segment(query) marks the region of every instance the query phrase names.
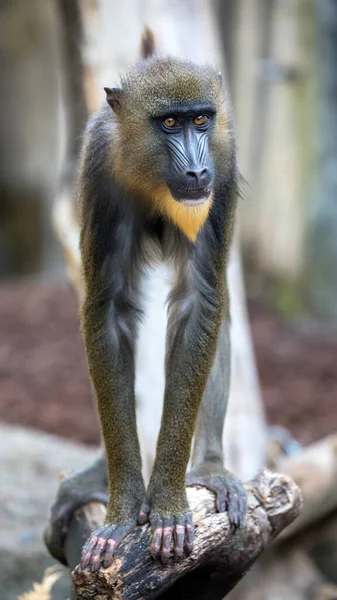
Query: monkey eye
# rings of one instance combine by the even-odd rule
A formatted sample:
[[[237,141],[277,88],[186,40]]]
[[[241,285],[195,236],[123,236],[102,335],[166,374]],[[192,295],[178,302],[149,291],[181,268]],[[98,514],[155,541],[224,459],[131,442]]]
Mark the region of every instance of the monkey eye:
[[[204,125],[208,122],[209,118],[207,115],[200,115],[196,117],[195,117],[193,121],[195,125],[200,126]]]
[[[179,126],[179,122],[173,117],[167,117],[163,122],[163,123],[165,126],[166,127],[171,128]]]

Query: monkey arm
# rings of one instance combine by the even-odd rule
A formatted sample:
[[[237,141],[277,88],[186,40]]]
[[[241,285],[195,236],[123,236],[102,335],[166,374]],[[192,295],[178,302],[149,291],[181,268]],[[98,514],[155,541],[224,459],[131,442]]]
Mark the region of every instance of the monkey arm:
[[[137,523],[138,514],[144,491],[144,485],[141,470],[141,457],[136,425],[136,418],[134,384],[135,380],[134,348],[138,320],[140,313],[138,305],[138,278],[140,254],[136,245],[139,239],[133,228],[134,221],[109,179],[100,189],[101,195],[94,203],[85,196],[86,205],[82,209],[81,251],[86,288],[86,295],[81,311],[81,324],[86,348],[89,371],[95,390],[107,460],[109,491],[106,524],[91,535],[83,551],[83,569],[90,563],[92,571],[99,567],[101,557],[104,553],[106,566],[111,563],[114,551],[119,542]]]
[[[115,548],[121,539],[136,525],[139,508],[144,491],[144,486],[141,471],[141,460],[136,425],[134,386],[134,361],[135,317],[131,311],[123,310],[118,305],[127,306],[127,298],[123,294],[115,299],[111,289],[108,295],[113,299],[107,303],[96,294],[88,293],[82,309],[82,324],[87,352],[89,370],[95,389],[107,459],[109,486],[109,499],[105,526],[92,534],[83,552],[83,566],[90,562],[93,570],[100,565],[100,556],[108,545],[106,556],[112,556]]]

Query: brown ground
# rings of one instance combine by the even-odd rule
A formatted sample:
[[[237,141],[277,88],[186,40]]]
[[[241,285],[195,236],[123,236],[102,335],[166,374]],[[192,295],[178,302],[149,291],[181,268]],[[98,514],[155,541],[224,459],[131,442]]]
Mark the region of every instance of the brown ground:
[[[0,419],[12,423],[36,427],[45,431],[88,443],[99,443],[99,430],[91,397],[82,342],[79,332],[76,297],[71,289],[61,286],[41,284],[2,284],[0,286]],[[285,425],[304,444],[337,430],[337,336],[329,339],[316,332],[290,325],[257,304],[250,304],[250,312],[258,365],[269,423]]]

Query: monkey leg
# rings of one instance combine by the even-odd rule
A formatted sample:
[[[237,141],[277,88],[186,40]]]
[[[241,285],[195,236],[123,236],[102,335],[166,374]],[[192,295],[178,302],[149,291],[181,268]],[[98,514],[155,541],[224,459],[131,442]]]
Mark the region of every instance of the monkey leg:
[[[230,523],[234,526],[242,527],[246,509],[246,493],[240,480],[223,467],[223,455],[222,440],[224,423],[227,409],[230,381],[230,337],[228,321],[223,321],[219,336],[216,357],[207,382],[198,417],[192,460],[192,468],[186,476],[186,486],[203,486],[214,492],[216,496],[216,507],[219,513],[227,510]]]
[[[104,504],[108,504],[108,487],[106,458],[105,453],[87,468],[61,481],[56,498],[51,508],[49,523],[44,533],[44,540],[51,555],[66,566],[66,560],[64,552],[64,545],[69,525],[72,519],[74,512],[79,508],[92,501],[100,502]]]
[[[93,532],[84,547],[82,553],[81,565],[83,569],[89,566],[91,571],[97,571],[100,566],[107,567],[111,565],[115,551],[119,543],[137,524],[137,518],[145,490],[141,470],[141,460],[139,443],[137,434],[134,389],[134,340],[136,336],[136,310],[121,312],[110,299],[102,312],[101,300],[98,301],[99,312],[96,311],[96,298],[91,298],[85,302],[82,312],[82,324],[86,345],[90,373],[95,389],[103,436],[106,451],[109,487],[109,497],[105,525]],[[127,304],[127,298],[122,297],[118,302]]]

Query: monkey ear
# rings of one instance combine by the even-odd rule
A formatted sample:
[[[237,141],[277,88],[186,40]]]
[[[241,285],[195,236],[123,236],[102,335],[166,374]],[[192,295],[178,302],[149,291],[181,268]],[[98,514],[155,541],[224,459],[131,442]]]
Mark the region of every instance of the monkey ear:
[[[118,111],[121,106],[123,99],[124,93],[122,89],[120,88],[112,88],[104,87],[104,89],[106,93],[106,99],[108,103],[114,111]]]
[[[220,82],[222,85],[222,80],[223,78],[222,73],[220,70],[217,75]]]

